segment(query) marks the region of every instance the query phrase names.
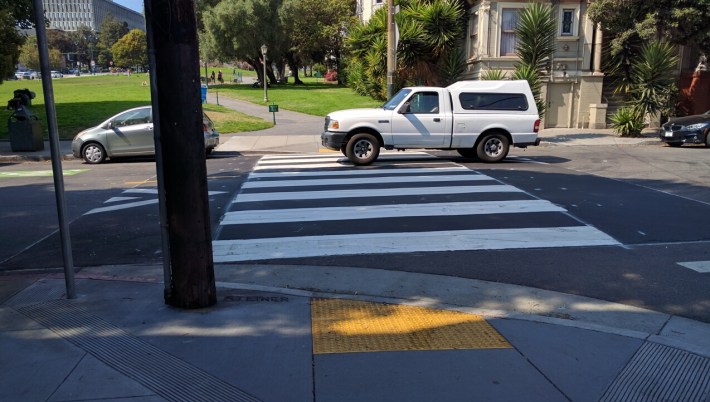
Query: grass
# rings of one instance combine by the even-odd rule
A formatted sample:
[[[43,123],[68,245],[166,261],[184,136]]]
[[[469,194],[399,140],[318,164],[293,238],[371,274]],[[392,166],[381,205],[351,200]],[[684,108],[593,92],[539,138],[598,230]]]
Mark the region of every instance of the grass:
[[[60,139],[72,139],[78,132],[98,124],[115,114],[127,108],[150,104],[150,88],[141,84],[148,78],[145,74],[134,74],[130,76],[120,75],[86,76],[57,79],[52,80],[58,128]],[[314,78],[305,78],[306,85],[272,85],[268,90],[269,101],[279,105],[280,109],[286,109],[321,116],[338,109],[379,106],[381,102],[356,95],[348,88],[325,83]],[[271,127],[274,123],[213,104],[205,104],[203,109],[214,122],[217,130],[222,134],[248,131],[255,131]],[[45,138],[48,138],[48,126],[45,111],[41,80],[23,80],[21,81],[5,81],[0,86],[0,99],[12,100],[14,90],[26,88],[36,93],[31,109],[40,119]],[[226,82],[232,75],[232,68],[224,68],[225,84],[210,85],[210,91],[218,91],[222,95],[263,105],[263,88],[252,88],[250,84],[238,84]],[[11,111],[0,107],[0,139],[8,139],[7,124]],[[244,76],[249,77],[254,72],[243,72]]]
[[[277,104],[279,108],[323,117],[330,112],[343,109],[373,107],[381,106],[384,102],[357,95],[349,88],[324,82],[320,79],[312,78],[302,78],[306,85],[293,85],[293,80],[290,76],[290,84],[271,85],[267,90],[269,103]],[[220,93],[235,99],[242,100],[258,104],[263,104],[264,94],[263,87],[252,88],[250,84],[238,84],[226,83],[209,86],[211,91],[219,91]]]

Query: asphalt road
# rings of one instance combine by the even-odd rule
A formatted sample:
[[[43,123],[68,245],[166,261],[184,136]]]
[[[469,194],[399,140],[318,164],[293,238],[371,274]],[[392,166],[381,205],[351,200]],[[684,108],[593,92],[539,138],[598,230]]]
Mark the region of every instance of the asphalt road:
[[[372,180],[363,180],[351,172],[332,176],[343,167],[312,162],[308,169],[279,166],[277,156],[268,156],[259,163],[260,155],[219,155],[207,161],[213,236],[217,243],[260,246],[272,241],[275,248],[307,244],[323,248],[335,243],[341,254],[257,256],[239,261],[229,261],[229,253],[215,252],[233,264],[281,264],[361,267],[429,273],[511,283],[619,302],[710,322],[710,273],[696,271],[710,260],[710,176],[708,150],[700,147],[669,148],[655,145],[570,147],[550,145],[517,152],[503,164],[487,165],[463,159],[450,152],[434,152],[438,160],[415,156],[371,168],[384,170],[367,173]],[[126,160],[93,167],[73,160],[64,164],[64,170],[78,170],[65,178],[74,257],[76,266],[159,263],[161,259],[154,163],[150,160]],[[51,177],[8,177],[4,174],[52,169],[48,163],[26,163],[0,167],[0,197],[6,201],[0,214],[3,230],[0,245],[0,268],[6,271],[61,267],[61,259],[56,220],[56,210]],[[583,236],[610,238],[613,244],[566,246],[558,237],[543,245],[499,248],[495,246],[472,247],[466,245],[456,250],[439,250],[431,233],[470,236],[490,229],[513,230],[544,229],[544,235],[561,227],[579,229]],[[392,215],[376,218],[368,216],[341,218],[302,218],[265,224],[224,225],[223,217],[241,210],[260,210],[292,214],[292,208],[313,208],[314,214],[339,213],[331,207],[357,207],[368,211],[388,208]],[[484,213],[473,219],[424,211],[420,217],[408,217],[403,204],[426,204],[428,208],[444,203],[450,209],[459,203],[520,201],[553,206],[552,210],[518,214]],[[503,186],[509,193],[490,195],[455,194],[458,179],[457,174],[484,184]],[[402,170],[445,171],[446,179],[416,179],[433,173],[402,174]],[[248,174],[274,168],[271,172],[297,172],[283,179]],[[392,242],[393,248],[383,252],[367,252],[375,242]],[[336,180],[327,184],[308,182],[304,170],[322,180]],[[361,252],[348,252],[345,240],[362,244]],[[347,191],[365,195],[392,191],[396,194],[361,197]],[[384,233],[383,240],[366,241],[374,233]],[[510,238],[500,237],[509,242],[547,239]],[[395,248],[414,243],[413,249]],[[487,233],[480,241],[492,241]],[[452,190],[452,195],[437,194]]]

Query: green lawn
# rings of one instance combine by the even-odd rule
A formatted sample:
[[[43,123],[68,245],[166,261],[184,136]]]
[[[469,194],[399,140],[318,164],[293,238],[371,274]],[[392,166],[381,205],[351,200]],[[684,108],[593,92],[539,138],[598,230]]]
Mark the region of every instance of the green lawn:
[[[269,103],[277,104],[279,108],[323,117],[333,111],[343,109],[373,107],[381,106],[384,102],[357,95],[349,88],[325,82],[321,79],[311,78],[302,78],[306,85],[293,85],[293,78],[289,76],[289,84],[271,85],[267,90]],[[221,94],[237,99],[263,105],[264,93],[263,87],[253,89],[250,84],[240,84],[224,83],[210,86],[210,91],[217,91]]]
[[[109,117],[125,109],[150,104],[150,88],[141,84],[148,78],[145,74],[134,74],[130,76],[116,75],[70,77],[52,80],[53,85],[59,135],[60,139],[71,139],[81,130],[97,125]],[[305,78],[306,86],[275,85],[268,89],[269,99],[284,109],[322,116],[333,110],[355,107],[377,106],[382,103],[355,94],[348,88],[323,83],[311,78]],[[205,104],[203,109],[213,120],[219,133],[229,133],[259,130],[273,126],[272,122],[249,116],[214,104]],[[13,97],[13,90],[26,88],[36,93],[36,98],[32,100],[32,110],[40,119],[46,138],[48,137],[43,94],[40,80],[22,80],[20,81],[4,81],[0,86],[0,100],[6,102]],[[217,90],[222,95],[257,103],[263,103],[263,88],[253,88],[248,84],[236,84],[227,82],[232,76],[232,69],[223,69],[226,84],[210,86],[211,91]],[[3,107],[0,111],[0,139],[8,139],[7,120],[12,112]]]

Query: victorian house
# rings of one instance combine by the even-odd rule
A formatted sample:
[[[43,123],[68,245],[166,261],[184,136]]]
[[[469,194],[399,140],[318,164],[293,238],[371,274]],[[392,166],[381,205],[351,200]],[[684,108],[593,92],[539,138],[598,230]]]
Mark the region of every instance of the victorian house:
[[[544,128],[603,128],[607,126],[608,116],[621,106],[622,100],[614,94],[614,89],[602,71],[602,52],[603,36],[601,28],[587,17],[587,9],[594,0],[551,0],[558,28],[555,36],[556,50],[543,78],[542,96],[548,106],[543,120]],[[515,29],[520,11],[529,5],[531,0],[492,1],[488,0],[465,0],[468,25],[464,43],[466,63],[465,79],[477,79],[487,70],[500,69],[510,76],[518,59],[515,52],[517,41]],[[679,51],[680,61],[678,68],[680,96],[688,87],[699,56],[696,50],[680,47]],[[358,15],[363,22],[367,21],[377,8],[386,6],[386,0],[358,0]]]

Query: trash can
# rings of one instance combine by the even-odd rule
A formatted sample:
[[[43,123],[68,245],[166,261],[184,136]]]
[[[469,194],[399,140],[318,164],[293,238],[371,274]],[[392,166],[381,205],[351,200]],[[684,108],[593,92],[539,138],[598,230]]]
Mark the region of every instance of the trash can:
[[[40,122],[35,116],[34,119],[19,119],[12,114],[8,120],[8,131],[10,139],[11,151],[16,152],[38,151],[44,149],[44,142]]]
[[[206,103],[207,90],[208,88],[206,84],[201,84],[201,101],[202,103]]]

